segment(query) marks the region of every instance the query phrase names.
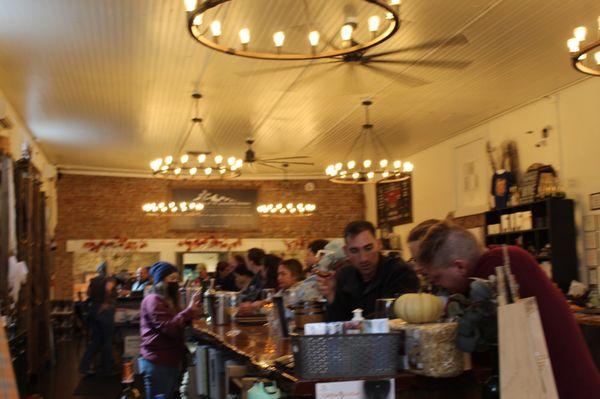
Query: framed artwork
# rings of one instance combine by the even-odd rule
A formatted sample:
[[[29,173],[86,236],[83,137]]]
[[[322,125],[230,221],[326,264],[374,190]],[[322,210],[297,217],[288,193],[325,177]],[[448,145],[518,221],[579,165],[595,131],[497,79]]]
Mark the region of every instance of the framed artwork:
[[[412,176],[406,179],[398,182],[381,183],[377,183],[376,190],[377,209],[378,223],[379,227],[390,229],[394,226],[403,224],[412,223],[413,219],[412,210]]]
[[[481,138],[454,148],[455,178],[455,186],[456,214],[460,216],[478,213],[487,210],[488,206],[489,191],[490,169],[486,159],[486,150],[485,141]]]

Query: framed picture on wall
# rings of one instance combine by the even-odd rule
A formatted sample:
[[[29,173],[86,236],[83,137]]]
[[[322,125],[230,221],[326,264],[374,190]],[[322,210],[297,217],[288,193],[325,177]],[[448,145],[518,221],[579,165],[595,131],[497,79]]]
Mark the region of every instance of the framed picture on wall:
[[[378,221],[378,225],[382,228],[390,229],[394,226],[410,223],[413,221],[412,202],[412,177],[408,177],[407,179],[397,182],[377,183],[376,188],[377,211]]]
[[[479,139],[454,147],[455,181],[456,215],[460,216],[473,214],[483,212],[488,209],[488,198],[490,169],[487,163],[485,142],[483,138],[477,138]]]
[[[600,210],[600,192],[596,193],[594,193],[590,194],[589,198],[590,208],[592,210]]]

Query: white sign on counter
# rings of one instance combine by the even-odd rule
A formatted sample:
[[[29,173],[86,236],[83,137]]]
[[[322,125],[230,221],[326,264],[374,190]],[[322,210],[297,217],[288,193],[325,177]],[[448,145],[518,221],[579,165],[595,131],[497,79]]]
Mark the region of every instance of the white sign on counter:
[[[392,399],[395,397],[395,383],[394,379],[385,379],[383,380],[349,381],[325,383],[317,383],[315,390],[317,399],[369,399],[373,398]]]

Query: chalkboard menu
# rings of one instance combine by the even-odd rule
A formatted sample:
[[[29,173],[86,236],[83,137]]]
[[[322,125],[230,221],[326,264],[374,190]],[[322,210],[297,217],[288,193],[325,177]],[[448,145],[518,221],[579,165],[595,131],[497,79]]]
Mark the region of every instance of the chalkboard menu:
[[[412,197],[411,178],[397,182],[377,183],[377,197],[378,225],[388,227],[409,223],[413,222],[412,211]]]
[[[179,216],[171,217],[170,226],[172,230],[192,230],[199,231],[230,230],[257,230],[258,216],[256,209],[257,203],[257,189],[222,189],[190,188],[172,188],[171,193],[171,200],[177,203],[181,201],[203,203],[205,207],[200,214],[190,216],[183,214]]]

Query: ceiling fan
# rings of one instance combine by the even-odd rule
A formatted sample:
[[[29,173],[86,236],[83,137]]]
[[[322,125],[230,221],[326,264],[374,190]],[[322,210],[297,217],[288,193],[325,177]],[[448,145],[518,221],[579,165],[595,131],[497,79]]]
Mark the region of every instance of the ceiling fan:
[[[369,49],[362,51],[351,53],[340,57],[319,62],[314,62],[307,64],[264,69],[245,72],[240,73],[241,76],[254,76],[286,70],[300,69],[331,64],[338,66],[345,64],[358,65],[356,66],[367,68],[372,71],[410,86],[420,86],[430,83],[421,79],[415,78],[402,73],[386,69],[381,66],[386,65],[410,65],[449,69],[463,69],[470,65],[472,61],[456,61],[434,60],[412,59],[396,59],[382,58],[384,57],[410,51],[430,49],[464,45],[468,44],[468,40],[466,36],[462,34],[458,34],[453,36],[433,40],[393,50],[370,53]]]
[[[315,163],[303,161],[311,158],[307,156],[274,157],[272,158],[261,158],[257,157],[255,152],[252,147],[255,139],[248,138],[245,142],[248,146],[243,159],[244,164],[252,165],[257,164],[263,166],[277,169],[285,172],[287,167],[290,165],[304,165],[311,166]]]

